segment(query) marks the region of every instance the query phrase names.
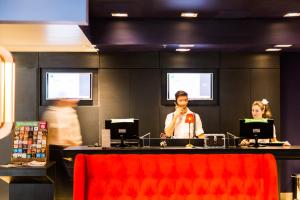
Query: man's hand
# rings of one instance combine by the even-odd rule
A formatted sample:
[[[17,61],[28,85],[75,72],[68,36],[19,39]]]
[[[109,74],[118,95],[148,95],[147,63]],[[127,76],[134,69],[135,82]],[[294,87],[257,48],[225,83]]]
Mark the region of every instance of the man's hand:
[[[250,141],[246,139],[243,139],[240,144],[242,146],[248,146],[250,143]]]

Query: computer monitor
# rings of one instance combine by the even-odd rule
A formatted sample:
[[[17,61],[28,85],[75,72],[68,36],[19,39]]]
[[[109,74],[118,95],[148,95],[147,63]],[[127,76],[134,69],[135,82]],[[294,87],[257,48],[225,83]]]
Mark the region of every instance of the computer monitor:
[[[130,120],[124,120],[112,119],[108,120],[105,120],[105,129],[110,129],[111,139],[120,139],[121,141],[121,145],[119,146],[123,147],[127,145],[124,144],[124,140],[131,139],[138,139],[139,135],[139,121],[138,119]]]
[[[250,139],[255,139],[255,145],[253,146],[258,146],[258,139],[269,139],[273,138],[274,124],[274,120],[272,119],[258,119],[260,120],[254,119],[241,119],[240,122],[240,136],[241,138]]]

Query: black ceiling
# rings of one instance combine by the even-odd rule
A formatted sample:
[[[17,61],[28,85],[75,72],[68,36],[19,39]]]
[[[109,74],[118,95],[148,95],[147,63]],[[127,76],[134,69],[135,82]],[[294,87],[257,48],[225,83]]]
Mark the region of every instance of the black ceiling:
[[[82,28],[92,43],[97,45],[100,51],[150,51],[155,50],[174,51],[178,44],[195,44],[191,51],[221,50],[226,51],[263,51],[267,48],[273,47],[276,44],[293,44],[293,47],[284,51],[300,51],[300,18],[283,18],[283,15],[289,12],[300,12],[300,0],[90,0],[90,25]],[[195,19],[183,19],[179,16],[181,12],[195,12],[199,13],[199,17]],[[130,16],[127,18],[117,19],[110,16],[112,12],[126,12]]]
[[[288,12],[300,12],[300,0],[90,0],[90,16],[93,18],[110,18],[112,12],[127,12],[130,18],[180,18],[180,12],[199,12],[199,19],[215,18],[219,19],[226,18],[280,18]]]

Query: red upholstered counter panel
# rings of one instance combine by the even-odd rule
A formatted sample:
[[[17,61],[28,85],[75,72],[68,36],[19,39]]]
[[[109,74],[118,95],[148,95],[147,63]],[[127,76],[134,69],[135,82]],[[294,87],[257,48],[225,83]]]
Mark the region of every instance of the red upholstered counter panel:
[[[278,200],[277,164],[272,154],[267,154],[180,154],[112,154],[88,155],[78,154],[75,161],[74,178],[74,200],[108,200],[112,199],[125,200],[195,200],[253,200]]]

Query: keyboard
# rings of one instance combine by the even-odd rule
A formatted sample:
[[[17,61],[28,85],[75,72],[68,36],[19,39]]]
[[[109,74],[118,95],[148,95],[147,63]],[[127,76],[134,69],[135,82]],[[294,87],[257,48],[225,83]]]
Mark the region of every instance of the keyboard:
[[[283,146],[285,142],[272,142],[268,143],[259,143],[260,145],[271,146]]]
[[[135,139],[126,139],[128,140],[124,140],[124,142],[126,145],[133,146],[138,146],[139,142],[139,140]],[[111,145],[114,146],[116,146],[120,144],[120,140],[112,139],[111,141]]]

